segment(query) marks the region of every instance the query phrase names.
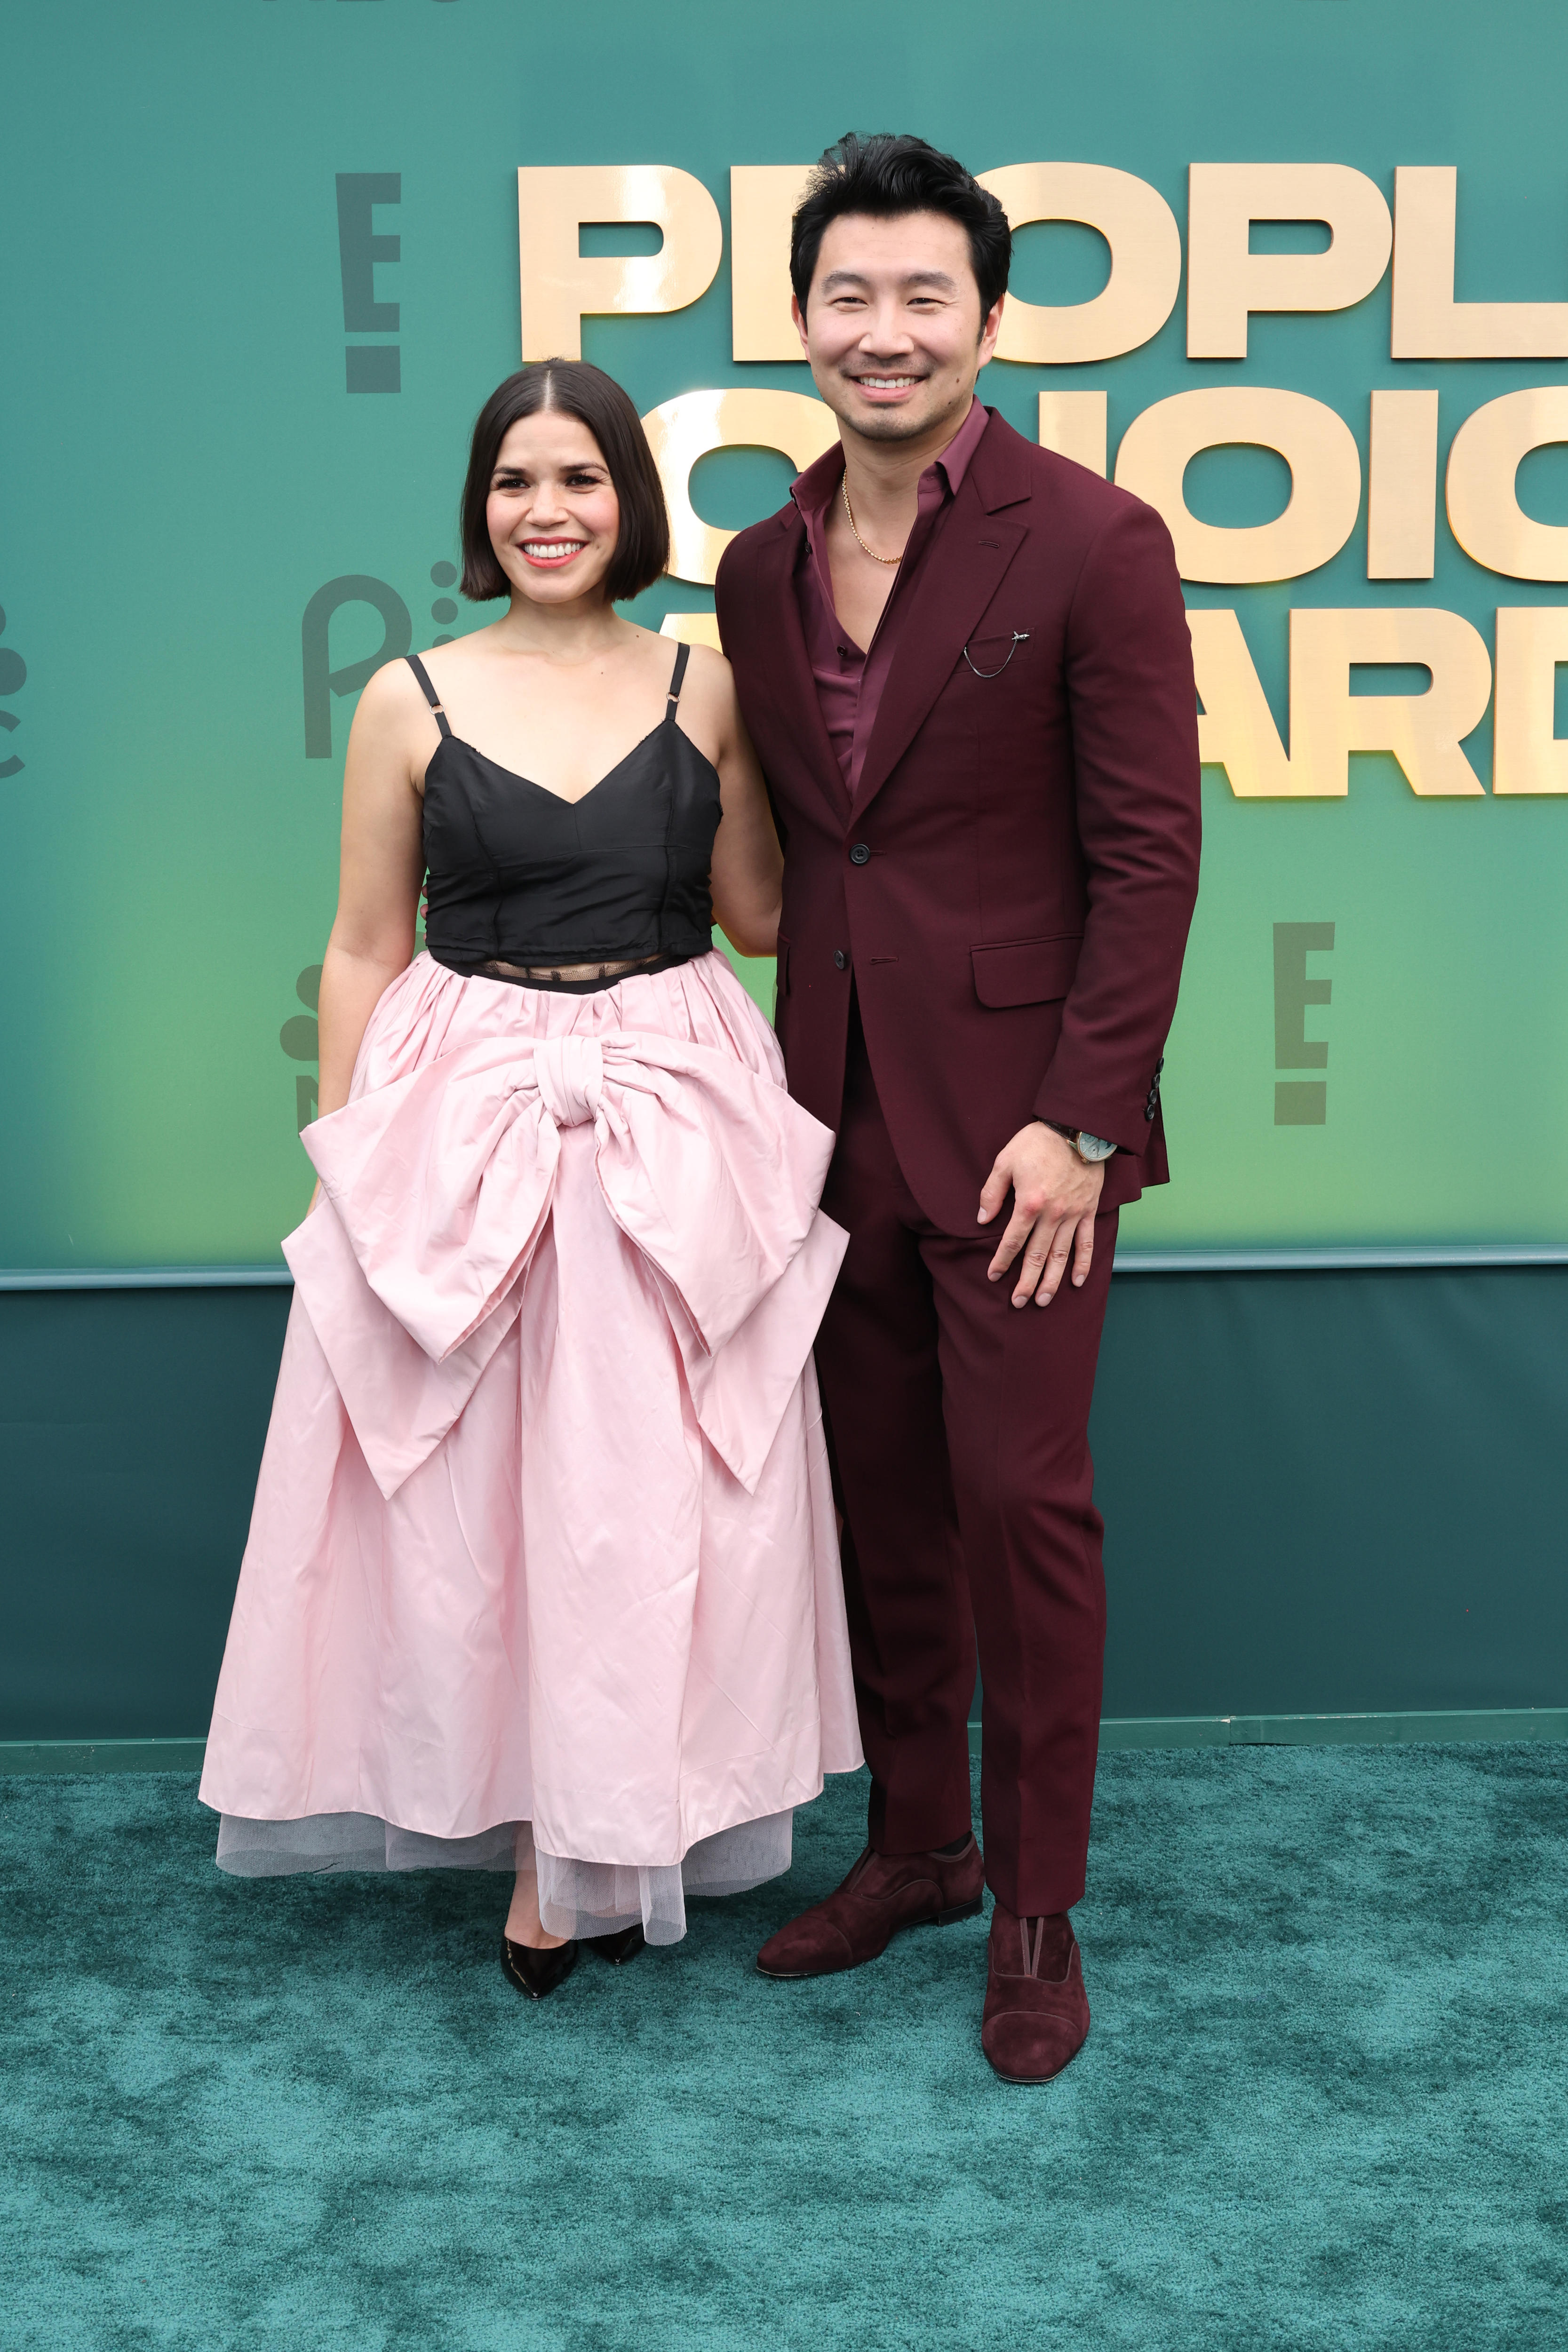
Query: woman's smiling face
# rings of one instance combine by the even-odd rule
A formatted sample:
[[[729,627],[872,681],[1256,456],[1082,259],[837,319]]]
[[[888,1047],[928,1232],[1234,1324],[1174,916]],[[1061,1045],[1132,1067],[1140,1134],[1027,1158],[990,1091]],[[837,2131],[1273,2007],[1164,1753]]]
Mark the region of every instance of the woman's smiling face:
[[[620,527],[620,506],[605,461],[591,431],[575,417],[546,408],[516,421],[505,434],[492,472],[486,512],[488,529],[496,557],[514,590],[536,603],[564,605],[591,596],[602,583],[615,555]]]

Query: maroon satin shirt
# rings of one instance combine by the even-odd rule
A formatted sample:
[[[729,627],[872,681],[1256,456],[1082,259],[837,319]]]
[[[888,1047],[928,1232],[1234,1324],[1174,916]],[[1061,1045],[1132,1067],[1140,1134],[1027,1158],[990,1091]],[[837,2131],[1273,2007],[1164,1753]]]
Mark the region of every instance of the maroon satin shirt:
[[[835,612],[826,535],[833,501],[840,497],[844,471],[841,452],[837,467],[814,467],[793,484],[791,494],[804,520],[807,535],[795,575],[795,594],[822,715],[851,800],[855,794],[915,578],[962,484],[971,458],[987,428],[988,411],[975,399],[957,434],[919,479],[916,519],[870,647],[862,651],[847,635]]]

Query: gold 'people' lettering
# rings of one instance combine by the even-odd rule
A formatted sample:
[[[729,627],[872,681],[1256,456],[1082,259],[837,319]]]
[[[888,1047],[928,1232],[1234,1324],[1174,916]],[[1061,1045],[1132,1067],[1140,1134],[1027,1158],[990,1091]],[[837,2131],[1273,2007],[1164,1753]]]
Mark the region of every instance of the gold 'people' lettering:
[[[1179,294],[1182,257],[1180,229],[1159,191],[1131,173],[1101,164],[1055,162],[1008,165],[979,175],[981,184],[998,198],[1014,231],[1028,224],[1059,220],[1081,223],[1096,229],[1110,248],[1111,272],[1102,291],[1088,302],[1059,306],[1030,303],[1008,295],[995,353],[1000,360],[1037,364],[1092,363],[1123,354],[1152,340],[1170,317]]]
[[[1187,350],[1189,358],[1246,358],[1249,316],[1255,312],[1320,312],[1347,309],[1373,290],[1388,268],[1394,228],[1384,195],[1366,174],[1339,163],[1194,164],[1189,171]],[[1253,253],[1248,249],[1251,223],[1263,220],[1322,222],[1331,231],[1329,247],[1318,254]]]
[[[736,362],[798,362],[803,354],[791,310],[792,290],[789,266],[792,219],[815,166],[789,165],[731,166],[731,226],[732,356]]]
[[[555,357],[581,358],[581,320],[584,315],[672,312],[697,301],[716,277],[722,253],[722,228],[715,201],[700,180],[675,166],[528,166],[518,171],[522,362]],[[607,222],[657,225],[663,236],[660,250],[646,256],[583,256],[579,249],[582,226]]]
[[[1568,356],[1568,302],[1457,302],[1454,298],[1458,172],[1455,166],[1402,166],[1396,169],[1391,353],[1395,359],[1554,358]]]

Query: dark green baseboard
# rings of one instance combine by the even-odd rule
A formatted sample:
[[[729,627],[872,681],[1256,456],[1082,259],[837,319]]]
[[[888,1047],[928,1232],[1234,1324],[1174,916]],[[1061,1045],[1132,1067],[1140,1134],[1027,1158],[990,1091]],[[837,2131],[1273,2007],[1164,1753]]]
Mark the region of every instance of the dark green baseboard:
[[[1331,1715],[1194,1717],[1105,1718],[1100,1728],[1100,1750],[1210,1748],[1223,1746],[1385,1744],[1568,1740],[1568,1707]],[[205,1754],[205,1738],[0,1741],[0,1775],[169,1772],[199,1773]],[[970,1724],[971,1752],[981,1750],[981,1725]]]
[[[69,1740],[0,1741],[0,1775],[60,1775],[166,1772],[200,1773],[206,1744],[204,1736],[185,1738],[125,1738],[97,1741]]]
[[[1560,1462],[1568,1414],[1568,1265],[1506,1265],[1141,1273],[1113,1286],[1093,1416],[1097,1500],[1104,1513],[1110,1626],[1103,1697],[1108,1746],[1294,1739],[1533,1738],[1563,1721],[1568,1631]],[[0,1740],[8,1755],[73,1755],[72,1769],[193,1768],[197,1751],[168,1737],[208,1723],[289,1301],[286,1287],[258,1286],[0,1292]]]

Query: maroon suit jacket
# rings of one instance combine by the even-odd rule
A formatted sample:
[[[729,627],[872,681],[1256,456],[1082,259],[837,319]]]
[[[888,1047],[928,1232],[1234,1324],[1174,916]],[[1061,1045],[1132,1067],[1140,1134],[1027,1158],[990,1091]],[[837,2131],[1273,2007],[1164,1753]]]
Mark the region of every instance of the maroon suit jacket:
[[[1154,510],[1080,467],[1026,442],[994,414],[916,574],[853,806],[821,719],[794,588],[805,528],[795,501],[732,541],[717,574],[718,623],[786,848],[775,1016],[793,1095],[828,1127],[839,1123],[852,982],[882,1109],[905,1179],[928,1218],[950,1234],[975,1233],[978,1193],[1001,1145],[1035,1116],[1091,1131],[1121,1147],[1108,1166],[1101,1206],[1117,1206],[1168,1177],[1157,1080],[1197,887],[1200,827],[1196,698],[1189,636],[1171,539]]]

